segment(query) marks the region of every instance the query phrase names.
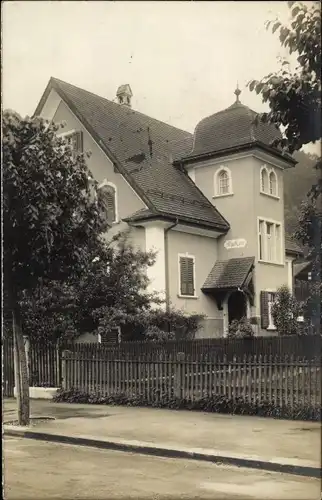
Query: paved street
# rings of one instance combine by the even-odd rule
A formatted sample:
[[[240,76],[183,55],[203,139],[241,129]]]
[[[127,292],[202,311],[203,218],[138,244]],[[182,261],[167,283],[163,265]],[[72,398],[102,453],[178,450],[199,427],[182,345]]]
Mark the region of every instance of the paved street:
[[[82,499],[87,500],[138,498],[165,500],[174,499],[222,499],[239,500],[243,499],[270,500],[319,500],[320,481],[316,479],[223,466],[202,462],[160,458],[128,453],[94,449],[83,447],[43,442],[21,438],[5,438],[4,446],[5,466],[5,500]]]

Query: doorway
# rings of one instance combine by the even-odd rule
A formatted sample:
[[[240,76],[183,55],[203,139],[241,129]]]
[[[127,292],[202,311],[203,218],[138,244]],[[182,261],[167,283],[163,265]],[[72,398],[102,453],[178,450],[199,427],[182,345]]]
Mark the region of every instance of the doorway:
[[[247,317],[247,306],[246,297],[244,293],[239,291],[235,291],[229,296],[228,301],[228,320],[230,325],[233,320],[240,320],[244,317]]]

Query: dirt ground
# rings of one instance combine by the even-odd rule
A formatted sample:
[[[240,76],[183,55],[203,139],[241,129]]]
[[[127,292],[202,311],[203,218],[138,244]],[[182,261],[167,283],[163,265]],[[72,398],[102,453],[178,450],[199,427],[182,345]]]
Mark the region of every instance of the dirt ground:
[[[6,437],[4,441],[4,497],[8,500],[29,500],[57,499],[102,500],[130,498],[156,500],[184,499],[217,500],[319,500],[320,481],[316,479],[223,466],[209,463],[152,457],[142,455],[43,442],[31,439]]]

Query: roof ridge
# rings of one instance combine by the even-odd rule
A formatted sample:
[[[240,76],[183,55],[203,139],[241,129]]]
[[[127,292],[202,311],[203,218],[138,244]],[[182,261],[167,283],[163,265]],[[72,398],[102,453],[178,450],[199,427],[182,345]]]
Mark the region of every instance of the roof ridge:
[[[122,106],[112,100],[80,87],[55,77],[51,77],[51,80],[60,83],[71,86],[78,90],[80,90],[98,98],[102,99],[116,106],[120,107]],[[137,114],[141,115],[146,118],[148,118],[156,122],[161,123],[165,125],[183,133],[187,134],[187,138],[191,137],[192,133],[189,132],[185,130],[181,129],[166,122],[150,116],[137,110],[135,110],[131,108],[126,108],[132,110],[133,114]]]

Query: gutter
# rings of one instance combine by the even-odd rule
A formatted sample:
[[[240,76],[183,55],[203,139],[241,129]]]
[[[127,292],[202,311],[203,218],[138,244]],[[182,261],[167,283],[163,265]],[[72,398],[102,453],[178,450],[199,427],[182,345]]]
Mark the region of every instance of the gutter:
[[[166,296],[166,312],[168,313],[170,309],[170,298],[169,294],[170,292],[169,279],[170,281],[169,272],[169,262],[168,241],[168,234],[170,230],[177,226],[179,222],[180,221],[177,217],[174,223],[164,230],[164,240],[165,262],[165,274]]]

